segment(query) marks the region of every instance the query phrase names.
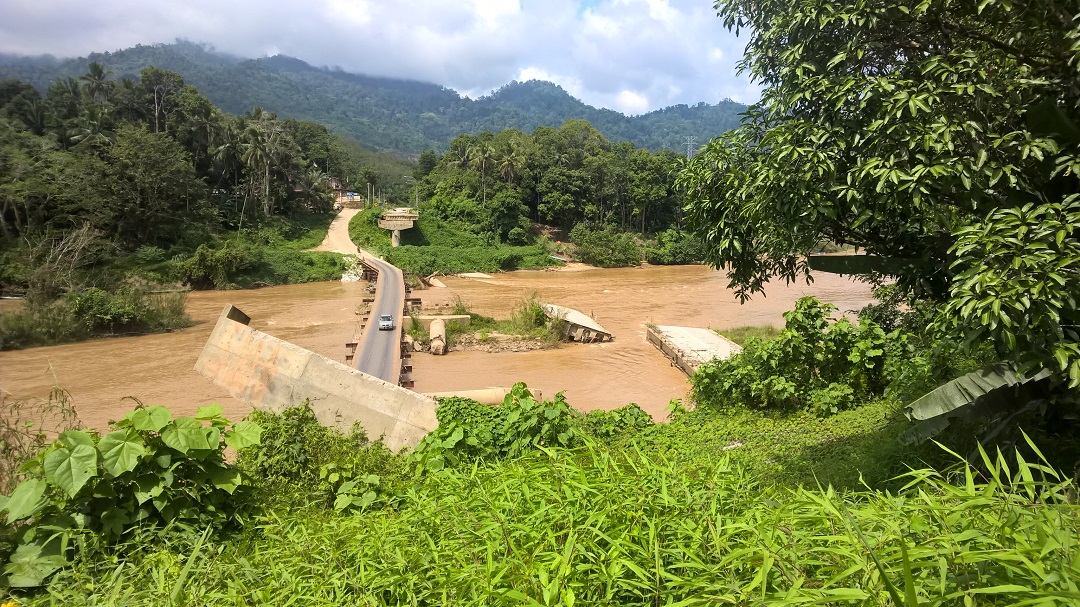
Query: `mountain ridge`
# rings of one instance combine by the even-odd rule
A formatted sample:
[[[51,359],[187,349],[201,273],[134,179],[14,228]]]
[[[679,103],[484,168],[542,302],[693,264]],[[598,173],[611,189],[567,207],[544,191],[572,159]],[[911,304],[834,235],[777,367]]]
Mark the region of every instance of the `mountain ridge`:
[[[675,105],[632,117],[610,109],[589,106],[554,83],[538,80],[514,81],[473,100],[445,86],[416,80],[355,74],[336,67],[318,67],[298,58],[282,55],[259,58],[243,58],[221,53],[206,45],[179,40],[171,44],[143,45],[64,60],[49,56],[30,57],[0,54],[0,79],[16,78],[44,90],[58,78],[75,77],[85,72],[88,63],[94,61],[104,64],[113,78],[138,77],[140,70],[150,65],[179,73],[217,106],[239,115],[257,106],[281,116],[316,121],[373,149],[403,157],[413,157],[426,149],[445,150],[455,135],[514,128],[528,133],[542,126],[556,127],[570,119],[585,119],[613,142],[628,141],[652,150],[666,149],[685,150],[686,137],[693,136],[700,144],[736,126],[746,106],[727,99],[714,104]]]

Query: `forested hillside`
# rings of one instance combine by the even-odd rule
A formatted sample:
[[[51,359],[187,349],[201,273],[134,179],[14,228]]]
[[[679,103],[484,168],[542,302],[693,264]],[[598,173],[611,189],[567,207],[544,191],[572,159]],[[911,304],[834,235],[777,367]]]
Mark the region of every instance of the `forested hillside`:
[[[86,72],[88,62],[101,62],[119,78],[137,76],[142,69],[151,65],[179,73],[214,104],[231,113],[242,114],[257,105],[285,117],[319,122],[338,133],[352,137],[369,148],[411,157],[426,149],[445,150],[454,136],[513,128],[529,133],[539,126],[557,127],[567,120],[585,119],[612,142],[628,141],[654,151],[664,149],[685,150],[685,138],[692,135],[699,144],[737,126],[744,106],[726,99],[716,104],[678,105],[635,117],[585,105],[554,84],[536,81],[511,83],[478,100],[464,98],[452,90],[435,84],[366,76],[312,66],[300,60],[283,56],[249,60],[220,55],[199,44],[180,42],[167,45],[141,46],[110,53],[96,53],[84,58],[61,60],[49,58],[31,59],[0,55],[0,79],[17,79],[32,84],[43,92],[57,78],[75,77]]]
[[[345,269],[339,254],[300,252],[321,242],[332,216],[335,183],[363,191],[371,184],[378,194],[414,167],[364,148],[316,123],[282,118],[254,106],[238,116],[221,111],[177,73],[155,67],[143,68],[137,78],[116,79],[104,65],[92,62],[84,73],[52,82],[43,94],[29,84],[15,80],[0,81],[0,294],[25,294],[24,312],[0,315],[0,349],[63,341],[104,333],[164,330],[184,323],[182,298],[168,305],[168,319],[162,320],[161,299],[150,294],[184,284],[196,288],[226,288],[334,279]]]

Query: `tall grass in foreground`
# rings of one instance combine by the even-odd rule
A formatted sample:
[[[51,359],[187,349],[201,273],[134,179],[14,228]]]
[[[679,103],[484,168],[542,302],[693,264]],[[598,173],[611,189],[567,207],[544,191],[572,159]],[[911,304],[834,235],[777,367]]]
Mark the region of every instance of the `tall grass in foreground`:
[[[1010,470],[1003,457],[984,457],[985,476],[966,468],[948,478],[928,469],[909,473],[907,486],[896,493],[805,488],[788,489],[765,486],[723,459],[709,467],[680,467],[667,461],[650,461],[638,455],[616,456],[601,450],[566,452],[551,449],[509,462],[432,474],[401,497],[396,508],[344,516],[302,505],[289,512],[268,512],[238,537],[200,539],[198,532],[179,545],[142,543],[84,561],[57,576],[46,594],[27,597],[26,604],[125,605],[849,605],[883,606],[1080,605],[1080,513],[1068,498],[1073,486],[1042,465],[1022,462]]]

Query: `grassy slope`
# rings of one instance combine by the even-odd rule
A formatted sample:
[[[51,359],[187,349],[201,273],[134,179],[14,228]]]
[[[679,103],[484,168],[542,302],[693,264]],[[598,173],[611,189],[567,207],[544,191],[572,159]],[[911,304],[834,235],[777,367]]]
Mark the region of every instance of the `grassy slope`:
[[[828,604],[890,605],[890,588],[907,588],[926,605],[953,604],[1000,604],[999,599],[1045,598],[1047,605],[1066,605],[1077,596],[1072,586],[1080,575],[1080,517],[1076,508],[1053,503],[1064,498],[1061,488],[1031,497],[1019,486],[1007,492],[960,479],[956,486],[925,470],[907,477],[916,485],[895,495],[865,488],[843,491],[776,485],[742,464],[736,455],[691,448],[689,456],[680,449],[705,437],[713,420],[685,419],[666,428],[675,440],[667,456],[598,444],[578,451],[544,451],[516,460],[430,474],[420,482],[407,482],[391,507],[349,514],[334,513],[301,486],[235,535],[213,536],[196,550],[197,530],[162,540],[148,537],[65,570],[54,579],[49,593],[22,598],[27,603],[158,605],[178,600],[185,604],[430,605],[634,604]],[[773,437],[783,444],[800,425],[790,424]],[[803,434],[816,435],[820,428],[804,428]]]

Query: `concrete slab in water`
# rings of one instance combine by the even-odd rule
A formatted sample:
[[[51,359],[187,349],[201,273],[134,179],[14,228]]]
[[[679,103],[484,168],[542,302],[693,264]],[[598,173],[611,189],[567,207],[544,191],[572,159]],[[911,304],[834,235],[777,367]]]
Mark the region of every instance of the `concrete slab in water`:
[[[662,325],[650,325],[647,332],[647,339],[665,354],[674,364],[688,375],[692,375],[700,366],[716,358],[725,359],[741,351],[742,347],[706,328],[685,327]]]

